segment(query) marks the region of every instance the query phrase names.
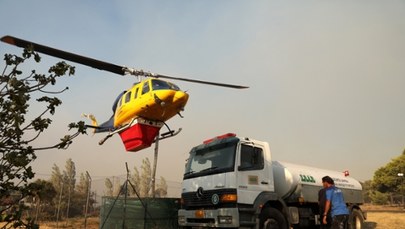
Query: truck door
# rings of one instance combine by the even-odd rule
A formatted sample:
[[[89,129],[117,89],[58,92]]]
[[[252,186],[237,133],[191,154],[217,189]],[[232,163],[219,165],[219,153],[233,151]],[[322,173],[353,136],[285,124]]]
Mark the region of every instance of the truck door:
[[[266,191],[273,191],[274,189],[273,181],[270,176],[269,169],[267,165],[263,146],[258,145],[254,145],[240,144],[239,157],[237,163],[237,180],[238,198],[238,202],[241,203],[252,204],[256,198],[261,192]]]

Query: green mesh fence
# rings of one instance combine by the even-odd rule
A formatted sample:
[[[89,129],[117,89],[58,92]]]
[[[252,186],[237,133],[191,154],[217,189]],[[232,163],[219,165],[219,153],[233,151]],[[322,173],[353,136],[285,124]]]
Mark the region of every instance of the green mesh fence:
[[[102,204],[100,212],[100,229],[158,229],[163,228],[167,229],[174,228],[178,228],[177,221],[177,212],[180,206],[179,199],[175,198],[141,198],[142,202],[146,205],[146,209],[142,204],[140,200],[136,198],[127,198],[125,203],[125,198],[123,197],[115,198],[117,197],[102,197]]]

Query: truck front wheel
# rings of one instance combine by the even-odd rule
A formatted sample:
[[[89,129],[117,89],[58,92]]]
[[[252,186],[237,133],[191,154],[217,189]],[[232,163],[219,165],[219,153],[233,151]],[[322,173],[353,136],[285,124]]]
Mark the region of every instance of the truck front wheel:
[[[263,209],[260,215],[260,229],[287,229],[287,222],[285,218],[282,213],[278,210],[274,208],[270,207],[266,207],[268,208]]]

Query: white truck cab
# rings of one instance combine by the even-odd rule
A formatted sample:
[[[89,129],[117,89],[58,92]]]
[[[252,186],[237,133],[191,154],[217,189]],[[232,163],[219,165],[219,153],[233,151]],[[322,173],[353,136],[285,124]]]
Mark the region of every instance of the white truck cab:
[[[178,213],[178,224],[184,228],[282,228],[313,228],[320,224],[318,201],[318,192],[322,187],[321,177],[328,175],[333,178],[336,184],[344,193],[345,200],[351,212],[350,223],[351,228],[362,228],[365,216],[359,207],[363,203],[362,194],[362,188],[359,182],[343,173],[271,160],[271,155],[268,143],[247,138],[241,138],[229,133],[205,141],[191,150],[186,166],[182,184],[182,206]]]

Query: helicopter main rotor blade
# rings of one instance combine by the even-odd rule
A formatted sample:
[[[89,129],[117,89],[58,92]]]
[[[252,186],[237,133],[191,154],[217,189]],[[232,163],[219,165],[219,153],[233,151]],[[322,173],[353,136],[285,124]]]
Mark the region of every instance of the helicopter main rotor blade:
[[[18,38],[11,36],[5,36],[1,38],[3,42],[23,48],[26,48],[32,45],[34,50],[35,51],[49,55],[88,66],[102,70],[108,71],[116,74],[123,75],[127,74],[125,67],[106,62],[90,58],[72,53],[57,49]]]
[[[168,79],[184,81],[203,84],[225,87],[233,88],[238,89],[244,89],[249,87],[244,86],[228,84],[212,82],[199,80],[184,78],[175,77],[164,75],[152,73],[125,67],[91,58],[68,52],[32,42],[11,36],[5,36],[1,38],[3,42],[23,48],[27,48],[31,45],[35,51],[63,59],[81,64],[102,70],[108,71],[117,74],[121,75],[125,75],[129,74],[137,76],[142,76]]]
[[[153,77],[158,78],[172,79],[174,80],[185,81],[189,82],[196,83],[204,84],[217,86],[224,87],[232,88],[237,89],[243,89],[250,88],[246,86],[227,84],[214,82],[198,80],[194,79],[183,78],[167,76],[168,75],[153,74]]]

